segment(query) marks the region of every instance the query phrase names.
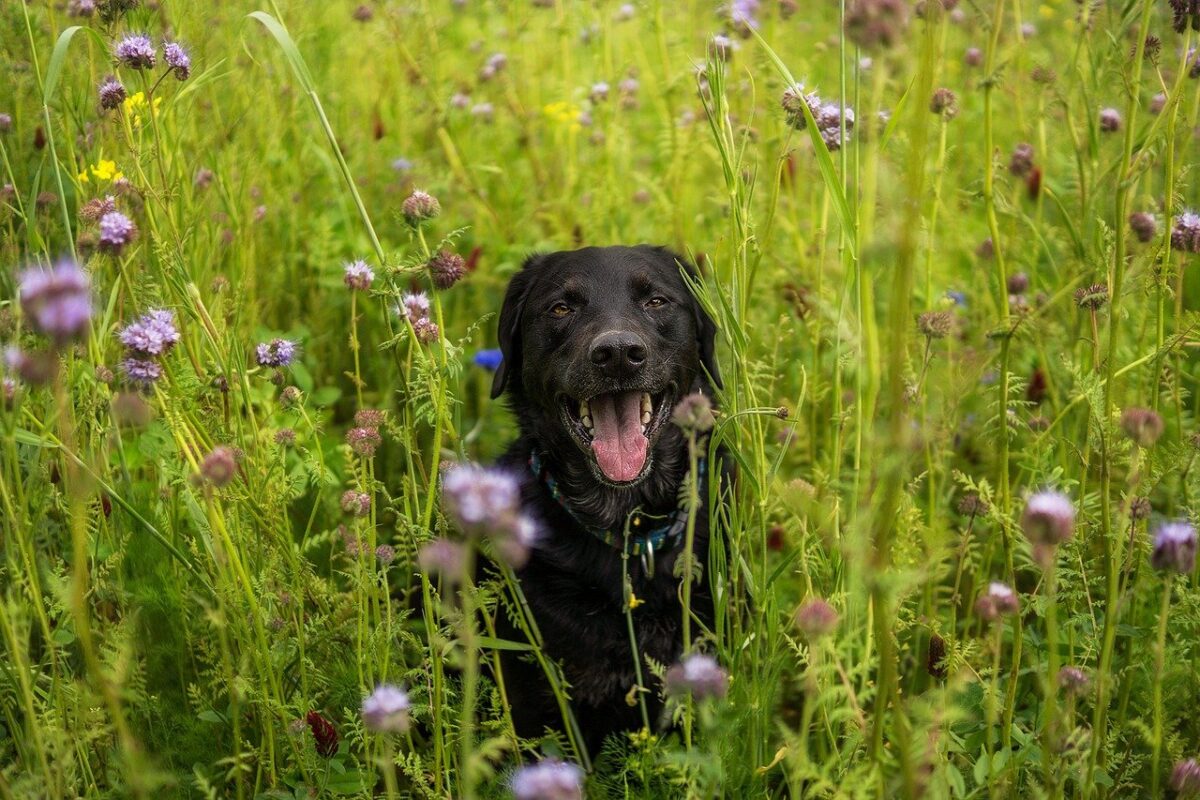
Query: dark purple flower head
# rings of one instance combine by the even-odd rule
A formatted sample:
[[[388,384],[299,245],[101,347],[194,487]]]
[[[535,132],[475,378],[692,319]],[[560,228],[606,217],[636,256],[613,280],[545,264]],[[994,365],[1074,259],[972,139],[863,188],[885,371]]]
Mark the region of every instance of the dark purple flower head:
[[[1003,616],[1013,615],[1019,611],[1019,600],[1013,589],[1003,583],[997,582],[992,582],[985,593],[981,594],[975,605],[976,612],[982,619],[991,622],[996,620]]]
[[[25,351],[15,345],[8,345],[4,350],[4,363],[5,371],[17,375],[24,383],[35,386],[49,383],[54,376],[57,366],[57,359],[52,353],[41,351]]]
[[[0,133],[7,133],[11,130],[13,122],[11,114],[7,113],[0,113]]]
[[[665,678],[665,690],[670,695],[681,696],[690,693],[695,699],[714,698],[724,698],[728,689],[728,675],[711,655],[695,653],[686,657],[667,671]]]
[[[115,77],[109,76],[99,85],[98,94],[100,107],[105,110],[111,110],[120,106],[126,98],[126,90],[122,83]]]
[[[464,531],[471,534],[480,534],[492,529],[510,526],[519,511],[520,494],[519,485],[515,477],[506,471],[468,464],[455,466],[447,470],[442,482],[442,493],[449,513]]]
[[[710,431],[715,424],[711,400],[700,392],[694,392],[681,399],[672,412],[672,422],[684,432],[694,432],[700,434]]]
[[[1159,526],[1156,532],[1151,560],[1152,566],[1159,571],[1172,571],[1186,575],[1191,573],[1195,567],[1197,548],[1197,533],[1195,527],[1186,521],[1166,522]]]
[[[375,428],[379,428],[384,424],[385,418],[385,412],[382,410],[369,408],[365,408],[357,411],[354,416],[355,425],[360,427]]]
[[[583,800],[583,772],[581,768],[572,763],[550,758],[533,765],[523,767],[517,770],[512,779],[511,788],[515,800]]]
[[[1063,666],[1057,676],[1059,685],[1068,695],[1080,695],[1087,691],[1090,684],[1090,678],[1082,669],[1072,666]]]
[[[60,345],[85,334],[92,315],[92,301],[90,291],[90,278],[73,260],[63,259],[50,268],[33,268],[21,272],[19,295],[22,308],[34,328]]]
[[[794,623],[808,641],[814,641],[827,635],[836,629],[839,619],[837,611],[825,599],[814,597],[805,601],[794,615]]]
[[[807,106],[814,118],[819,114],[822,104],[821,98],[814,92],[805,93],[802,83],[786,88],[783,94],[780,103],[785,112],[788,124],[797,130],[804,130],[807,126],[807,117],[804,113],[803,106]]]
[[[847,10],[845,20],[846,32],[850,39],[865,49],[877,49],[890,47],[898,43],[908,25],[908,4],[902,0],[855,0]]]
[[[1182,252],[1195,253],[1200,252],[1200,214],[1190,211],[1185,211],[1175,217],[1171,235],[1171,243],[1173,248]]]
[[[1109,107],[1101,110],[1099,114],[1099,124],[1101,132],[1110,133],[1116,132],[1120,129],[1122,120],[1120,113],[1117,109]]]
[[[15,379],[8,377],[4,377],[0,382],[0,400],[6,408],[11,408],[15,400],[18,389],[18,384]]]
[[[346,264],[344,268],[344,281],[346,286],[353,290],[360,291],[367,291],[371,286],[374,279],[374,273],[364,260],[360,259]]]
[[[1070,499],[1064,494],[1054,491],[1044,491],[1033,494],[1029,497],[1021,519],[1021,527],[1025,535],[1033,544],[1053,547],[1071,538],[1074,534],[1075,518],[1075,509]]]
[[[297,343],[287,339],[277,338],[268,343],[259,343],[256,348],[256,360],[260,366],[281,368],[290,366],[298,355],[299,348]]]
[[[112,195],[108,195],[102,198],[94,198],[86,203],[80,208],[79,213],[80,218],[89,222],[96,222],[106,215],[115,211],[116,207],[115,199]]]
[[[968,66],[975,67],[980,66],[983,62],[983,52],[977,47],[969,47],[965,52],[964,57],[964,61]]]
[[[1075,301],[1079,307],[1091,311],[1099,310],[1108,302],[1109,292],[1106,284],[1095,284],[1085,287],[1080,287],[1074,294]]]
[[[98,243],[101,250],[117,256],[137,236],[137,228],[131,220],[119,211],[112,211],[99,218],[99,239]]]
[[[147,358],[132,356],[121,361],[120,367],[128,382],[147,387],[157,382],[161,377],[163,372],[161,364],[152,358]]]
[[[449,289],[466,274],[466,266],[465,261],[461,255],[447,250],[442,250],[431,259],[428,266],[434,285],[441,290]]]
[[[151,39],[147,36],[139,34],[133,34],[127,36],[118,43],[114,49],[115,56],[119,62],[128,67],[139,70],[153,68],[155,64],[155,49]]]
[[[365,727],[372,732],[381,733],[402,733],[408,730],[410,701],[406,693],[399,687],[387,684],[381,684],[362,701],[362,716]]]
[[[1180,798],[1200,796],[1200,762],[1195,758],[1178,761],[1173,768],[1170,783],[1171,787],[1178,793]]]
[[[168,352],[180,340],[180,335],[175,325],[173,312],[163,309],[153,309],[123,329],[119,334],[120,341],[130,350],[140,356],[161,356]]]
[[[1139,242],[1146,243],[1154,239],[1158,232],[1158,224],[1154,214],[1147,212],[1133,212],[1129,218],[1129,225]]]
[[[1020,143],[1014,149],[1010,159],[1009,167],[1010,173],[1017,177],[1027,177],[1033,169],[1034,165],[1034,150],[1031,144],[1025,143]]]
[[[378,447],[382,442],[382,438],[377,429],[372,427],[355,427],[348,431],[345,438],[346,442],[355,453],[366,458],[372,457]]]
[[[749,35],[749,31],[759,28],[759,22],[756,16],[760,5],[760,0],[732,0],[728,8],[729,21],[734,29],[745,36]]]
[[[176,77],[179,81],[186,81],[190,75],[191,67],[190,56],[184,47],[176,42],[166,42],[163,46],[163,55],[165,63],[173,70]]]
[[[957,97],[955,93],[949,88],[941,87],[934,91],[930,103],[930,110],[933,114],[941,116],[949,120],[958,114]]]
[[[1137,445],[1144,448],[1153,446],[1161,436],[1164,430],[1164,423],[1161,415],[1151,409],[1139,407],[1130,407],[1123,412],[1120,421],[1123,432]]]
[[[464,575],[467,554],[463,545],[446,539],[436,539],[423,544],[418,553],[417,560],[419,568],[425,573],[439,575],[445,580],[454,583],[461,581]]]
[[[305,720],[314,737],[316,753],[325,758],[330,758],[338,752],[339,739],[336,730],[331,723],[316,711],[308,711]]]

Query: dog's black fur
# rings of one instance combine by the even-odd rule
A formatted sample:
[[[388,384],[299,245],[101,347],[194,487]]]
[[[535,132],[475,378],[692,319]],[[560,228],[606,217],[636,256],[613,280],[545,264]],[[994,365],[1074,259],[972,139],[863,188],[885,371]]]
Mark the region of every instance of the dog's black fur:
[[[668,516],[676,509],[679,491],[688,471],[687,440],[669,418],[674,403],[692,391],[712,396],[711,380],[720,383],[713,352],[715,328],[682,279],[681,268],[695,277],[694,269],[668,249],[645,246],[591,248],[530,257],[509,285],[499,320],[499,340],[504,359],[494,378],[492,397],[506,395],[522,432],[499,462],[521,476],[524,509],[540,523],[540,538],[527,564],[517,574],[550,657],[561,663],[588,750],[594,752],[610,732],[641,728],[641,714],[625,700],[636,681],[624,610],[621,550],[600,540],[584,527],[620,531],[631,511]],[[649,454],[638,478],[618,483],[605,477],[570,414],[571,405],[606,391],[648,391],[657,403],[649,429]],[[672,574],[683,543],[656,557],[653,576],[647,576],[640,558],[629,558],[634,595],[643,602],[632,612],[639,646],[646,656],[670,666],[682,650],[682,611],[679,578]],[[501,665],[517,731],[523,737],[539,737],[547,728],[562,729],[562,717],[540,666],[507,651]],[[603,336],[644,344],[641,361],[618,370],[594,362],[595,343]],[[695,564],[708,565],[708,516],[704,490],[695,516]],[[692,608],[702,622],[712,620],[712,602],[707,577],[693,586]],[[546,481],[534,475],[528,464],[534,451],[557,483],[562,502],[554,498]],[[649,670],[643,662],[652,722],[656,722],[661,708]],[[501,614],[502,636],[520,639]]]

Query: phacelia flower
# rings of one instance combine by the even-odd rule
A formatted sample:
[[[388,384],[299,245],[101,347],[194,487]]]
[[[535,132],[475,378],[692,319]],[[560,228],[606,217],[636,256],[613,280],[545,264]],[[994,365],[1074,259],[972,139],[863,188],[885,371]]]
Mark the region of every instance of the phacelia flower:
[[[1075,303],[1081,308],[1093,311],[1100,309],[1108,302],[1109,294],[1108,288],[1106,284],[1092,284],[1094,285],[1078,288],[1074,294]]]
[[[970,492],[963,495],[960,499],[957,505],[958,512],[967,516],[976,516],[984,514],[989,510],[988,503],[975,492]]]
[[[217,446],[204,458],[200,465],[200,477],[206,482],[218,488],[228,485],[235,475],[237,468],[237,460],[235,452],[231,448],[224,446]]]
[[[804,130],[807,126],[807,115],[804,114],[803,107],[807,106],[814,119],[820,112],[822,102],[820,98],[815,92],[805,93],[804,88],[800,83],[785,89],[783,94],[780,103],[785,112],[788,124],[796,130]]]
[[[469,534],[479,534],[491,529],[511,526],[519,510],[520,488],[515,476],[503,470],[468,464],[450,467],[442,481],[442,494],[448,511],[462,529]]]
[[[1004,583],[996,582],[990,582],[987,591],[980,595],[975,606],[977,615],[986,621],[993,622],[1001,617],[1016,614],[1019,610],[1019,601],[1015,591]]]
[[[62,259],[49,269],[33,268],[23,271],[19,278],[19,296],[22,309],[34,328],[59,344],[63,344],[86,333],[92,314],[92,301],[90,291],[90,278],[73,260]]]
[[[346,286],[353,290],[360,291],[367,291],[371,286],[374,279],[374,273],[364,260],[357,260],[344,265],[344,281]]]
[[[1146,212],[1135,212],[1129,216],[1129,225],[1139,242],[1145,243],[1151,241],[1157,235],[1158,229],[1157,220],[1153,214]]]
[[[363,700],[362,707],[363,723],[368,730],[378,733],[402,733],[408,730],[410,722],[409,717],[410,701],[408,695],[399,687],[388,684],[381,684]]]
[[[982,65],[984,59],[984,55],[981,49],[977,47],[969,47],[964,54],[964,62],[967,66],[976,67]]]
[[[132,356],[121,360],[120,367],[122,372],[128,382],[147,387],[158,381],[163,373],[161,364],[152,358],[145,358]]]
[[[425,573],[439,575],[444,579],[451,582],[457,582],[463,580],[467,554],[462,544],[445,539],[435,539],[424,544],[418,551],[417,562],[420,569]]]
[[[678,696],[690,694],[696,699],[715,698],[724,698],[728,689],[728,675],[713,657],[705,654],[696,653],[688,656],[668,670],[665,676],[665,690],[670,695]]]
[[[690,432],[698,434],[706,433],[712,429],[715,424],[712,404],[708,397],[700,392],[694,392],[681,399],[672,412],[672,422],[686,433]]]
[[[1165,107],[1168,98],[1166,94],[1161,92],[1155,94],[1151,99],[1149,106],[1150,113],[1157,115],[1161,113]]]
[[[395,548],[387,544],[381,544],[376,547],[375,553],[375,557],[378,562],[385,567],[393,562],[396,556]]]
[[[116,46],[113,52],[118,61],[130,68],[139,70],[153,68],[155,64],[155,48],[149,37],[141,34],[126,35]]]
[[[292,364],[298,354],[298,344],[290,340],[281,338],[277,338],[268,343],[259,343],[256,348],[256,359],[259,366],[281,368],[286,367]]]
[[[608,82],[597,82],[592,85],[589,91],[589,98],[592,103],[596,104],[608,100],[610,89]]]
[[[282,447],[290,447],[294,445],[296,440],[295,430],[291,428],[282,428],[275,433],[274,439],[277,444]]]
[[[404,201],[402,205],[402,215],[410,226],[417,227],[422,223],[437,217],[441,209],[440,204],[436,198],[421,190],[414,190]]]
[[[1187,575],[1194,570],[1197,551],[1197,533],[1195,527],[1186,521],[1166,522],[1159,526],[1155,534],[1154,547],[1151,557],[1152,566],[1159,571],[1172,571]]]
[[[109,75],[100,85],[98,89],[99,104],[102,110],[111,110],[120,106],[125,100],[127,95],[126,90],[122,83],[115,77]]]
[[[748,36],[750,31],[759,28],[759,22],[755,14],[759,11],[760,0],[731,0],[728,9],[730,22],[733,28],[744,36]]]
[[[134,223],[126,216],[118,211],[111,211],[99,219],[99,237],[98,244],[101,250],[117,256],[137,236],[137,229]]]
[[[183,46],[176,42],[166,42],[163,46],[163,55],[165,63],[171,68],[179,81],[186,81],[190,75],[191,67],[190,56]]]
[[[1073,536],[1075,523],[1075,507],[1067,496],[1055,491],[1043,491],[1034,494],[1028,498],[1021,520],[1021,529],[1034,547],[1035,559],[1044,566],[1049,566],[1052,560],[1054,548]]]
[[[1028,274],[1024,272],[1018,272],[1007,276],[1007,289],[1010,295],[1022,295],[1028,290],[1030,282]]]
[[[442,250],[429,261],[428,266],[434,285],[441,290],[449,289],[466,274],[466,262],[459,254],[446,250]]]
[[[481,102],[471,106],[470,110],[470,114],[476,118],[486,122],[490,122],[494,116],[495,109],[492,103],[488,102]]]
[[[1194,797],[1200,794],[1200,762],[1193,758],[1179,761],[1174,765],[1169,785],[1182,797]]]
[[[1090,680],[1086,672],[1075,666],[1063,666],[1059,672],[1057,678],[1059,685],[1066,694],[1078,696],[1086,692],[1090,684]]]
[[[354,417],[355,425],[360,427],[377,428],[381,427],[384,423],[385,419],[385,412],[379,409],[366,408],[356,411]]]
[[[96,222],[107,214],[116,210],[116,202],[113,196],[109,195],[102,198],[94,198],[86,203],[80,208],[79,213],[80,218],[88,222]]]
[[[1009,161],[1009,172],[1015,176],[1023,178],[1029,175],[1033,168],[1034,164],[1034,148],[1028,143],[1019,143],[1014,149]]]
[[[160,356],[165,354],[180,340],[180,334],[175,325],[173,312],[163,309],[153,309],[126,327],[117,335],[123,345],[140,356]]]
[[[938,339],[945,338],[952,330],[954,315],[948,311],[928,311],[919,315],[917,319],[917,325],[921,334],[931,339]]]
[[[365,517],[370,513],[371,503],[370,495],[352,490],[348,490],[342,494],[340,504],[343,512],[358,517]]]
[[[345,438],[346,442],[355,453],[366,458],[372,457],[383,440],[376,428],[362,427],[355,427],[348,431]]]
[[[26,351],[15,345],[9,345],[4,348],[3,359],[4,367],[7,372],[17,375],[24,383],[35,386],[49,383],[54,376],[57,366],[57,359],[54,354],[42,351]]]
[[[511,783],[511,789],[515,800],[583,800],[583,772],[581,768],[572,763],[550,758],[533,765],[522,767],[514,773]]]
[[[338,749],[339,739],[334,726],[316,711],[309,711],[304,719],[314,737],[316,752],[323,757],[329,758],[336,754]]]
[[[11,114],[4,112],[6,113],[0,113],[0,134],[8,133],[12,129],[13,121]]]
[[[1137,445],[1144,448],[1153,446],[1163,433],[1164,425],[1162,417],[1156,412],[1150,409],[1138,407],[1132,407],[1125,410],[1122,414],[1120,422],[1123,432]]]
[[[794,623],[808,641],[815,641],[833,632],[837,627],[839,620],[839,615],[832,605],[822,598],[810,598],[801,605],[794,615]]]
[[[1171,244],[1174,249],[1184,252],[1195,253],[1200,252],[1200,214],[1188,210],[1176,216],[1171,235]]]
[[[957,97],[953,91],[944,87],[935,90],[931,98],[930,105],[930,110],[933,114],[941,116],[947,119],[951,119],[958,114]]]
[[[1121,116],[1118,110],[1110,107],[1101,110],[1099,114],[1099,124],[1101,132],[1110,133],[1117,132],[1121,126]]]

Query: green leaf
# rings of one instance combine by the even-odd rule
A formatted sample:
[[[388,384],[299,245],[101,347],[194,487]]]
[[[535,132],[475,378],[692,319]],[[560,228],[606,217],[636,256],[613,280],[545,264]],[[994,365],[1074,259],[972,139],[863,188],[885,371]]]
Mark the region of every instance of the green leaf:
[[[310,401],[314,406],[325,407],[334,404],[341,397],[341,389],[334,386],[327,386],[319,389],[310,395]]]
[[[222,724],[226,721],[220,714],[213,710],[209,709],[202,711],[197,715],[199,720],[216,724]]]
[[[327,789],[334,794],[343,795],[359,794],[368,790],[375,782],[374,774],[361,771],[348,771],[340,774],[331,775],[326,785]]]
[[[512,641],[489,636],[477,636],[476,640],[481,648],[511,651],[531,651],[535,648],[531,644]]]

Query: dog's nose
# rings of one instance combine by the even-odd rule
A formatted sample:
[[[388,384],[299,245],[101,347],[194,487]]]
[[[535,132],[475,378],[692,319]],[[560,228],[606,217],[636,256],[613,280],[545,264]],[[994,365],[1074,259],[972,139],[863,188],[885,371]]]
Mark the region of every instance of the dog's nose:
[[[642,339],[635,334],[624,332],[608,332],[598,336],[593,340],[590,352],[590,359],[606,376],[616,378],[626,378],[635,375],[644,365],[647,355],[646,347]]]

